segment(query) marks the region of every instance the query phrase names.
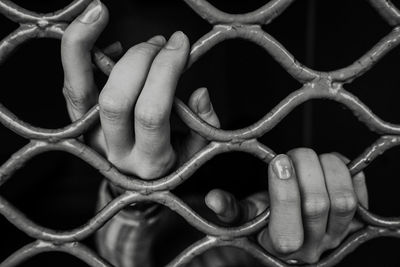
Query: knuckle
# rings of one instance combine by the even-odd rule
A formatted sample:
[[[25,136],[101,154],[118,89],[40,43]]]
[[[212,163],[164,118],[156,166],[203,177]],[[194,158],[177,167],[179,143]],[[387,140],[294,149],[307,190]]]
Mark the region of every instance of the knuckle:
[[[142,129],[149,130],[156,130],[163,126],[167,120],[166,115],[165,113],[152,111],[148,111],[140,109],[136,109],[138,110],[135,110],[135,121],[139,124]]]
[[[355,210],[357,206],[357,201],[355,195],[351,193],[341,193],[341,194],[334,196],[331,200],[331,207],[332,211],[336,214],[345,216],[355,211]]]
[[[303,209],[304,211],[304,215],[309,219],[318,219],[327,214],[329,210],[330,206],[329,199],[325,197],[315,197],[317,198],[306,199],[304,205]]]
[[[101,115],[102,115],[107,119],[113,121],[120,119],[124,116],[126,111],[129,110],[129,104],[127,100],[125,99],[118,99],[107,93],[102,93],[106,91],[107,90],[103,90],[103,91],[100,95],[99,99],[99,103]]]

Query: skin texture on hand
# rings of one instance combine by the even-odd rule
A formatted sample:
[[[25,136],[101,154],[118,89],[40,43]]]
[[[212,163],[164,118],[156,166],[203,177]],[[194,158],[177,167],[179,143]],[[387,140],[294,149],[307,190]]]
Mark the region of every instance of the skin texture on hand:
[[[275,256],[288,261],[295,260],[299,263],[316,263],[324,251],[338,247],[347,235],[361,228],[362,224],[353,217],[358,203],[367,208],[368,204],[368,197],[364,174],[360,173],[352,178],[346,165],[347,159],[336,153],[323,154],[318,156],[312,149],[303,148],[290,150],[286,155],[277,155],[269,165],[268,178],[268,192],[261,192],[248,197],[244,201],[239,201],[231,194],[222,190],[216,189],[209,192],[205,199],[206,205],[215,212],[221,221],[228,223],[244,222],[252,219],[269,207],[271,212],[268,226],[258,234],[258,240],[261,246]]]
[[[189,41],[185,34],[179,31],[174,33],[168,41],[162,36],[155,36],[147,41],[131,47],[116,64],[109,77],[103,89],[99,91],[94,81],[91,57],[91,49],[108,22],[108,10],[101,2],[96,0],[91,3],[88,7],[66,30],[62,40],[62,47],[61,51],[65,77],[63,91],[67,104],[68,111],[72,120],[76,120],[83,116],[90,108],[99,103],[101,125],[85,137],[87,143],[103,155],[122,172],[138,176],[143,179],[152,179],[161,177],[169,172],[179,158],[189,157],[206,145],[207,141],[193,131],[183,140],[180,147],[171,146],[170,115],[176,86],[188,59],[190,46]],[[219,127],[219,121],[214,111],[206,88],[200,88],[191,95],[189,102],[189,107],[204,120],[213,126]]]

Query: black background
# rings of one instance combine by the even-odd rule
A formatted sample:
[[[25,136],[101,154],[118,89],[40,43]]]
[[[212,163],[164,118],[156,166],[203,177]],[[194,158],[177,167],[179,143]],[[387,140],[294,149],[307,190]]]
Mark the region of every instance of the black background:
[[[186,101],[191,92],[205,85],[209,90],[214,107],[220,117],[223,129],[237,129],[254,123],[286,96],[301,86],[261,48],[254,44],[240,40],[231,40],[219,44],[198,61],[183,75],[177,90],[178,96]],[[324,1],[298,0],[279,17],[263,28],[280,42],[301,62],[317,70],[331,70],[347,66],[356,60],[388,33],[391,29],[365,0],[328,0]],[[102,178],[97,171],[82,161],[66,153],[60,152],[49,152],[34,158],[0,189],[0,193],[36,222],[47,227],[64,230],[79,226],[93,216],[98,186]],[[61,90],[63,79],[58,40],[40,39],[24,44],[0,69],[0,101],[20,118],[36,126],[51,128],[63,127],[69,123]],[[337,151],[351,158],[356,157],[378,137],[357,120],[350,111],[331,101],[314,100],[297,108],[271,131],[259,140],[280,154],[296,147],[308,146],[320,153]],[[168,38],[175,30],[183,30],[193,43],[212,28],[182,1],[128,0],[104,1],[111,13],[110,23],[99,41],[99,46],[103,47],[119,39],[126,49],[159,33]],[[208,190],[217,187],[232,191],[239,197],[243,197],[266,186],[266,166],[252,156],[242,153],[232,153],[217,156],[205,165],[186,183],[175,191],[180,196],[193,193],[204,195]],[[372,69],[345,88],[356,95],[384,120],[399,124],[398,105],[400,82],[399,68],[400,50],[396,48]],[[370,194],[370,210],[386,217],[400,215],[400,208],[398,196],[399,149],[394,148],[376,160],[365,170]],[[380,238],[362,245],[350,256],[345,258],[339,266],[397,266],[399,240],[389,238]],[[0,217],[0,260],[4,259],[14,251],[32,240],[4,219]],[[85,266],[81,261],[62,253],[44,253],[26,262],[22,266]],[[3,163],[17,150],[28,142],[4,127],[0,127],[1,148],[0,159]],[[209,0],[213,4],[225,12],[240,13],[251,11],[263,5],[266,0],[240,1]],[[14,0],[20,6],[39,12],[51,12],[64,6],[71,1],[29,0]],[[0,15],[0,39],[4,37],[18,26]],[[98,73],[99,88],[106,78]],[[92,247],[92,237],[83,242]]]

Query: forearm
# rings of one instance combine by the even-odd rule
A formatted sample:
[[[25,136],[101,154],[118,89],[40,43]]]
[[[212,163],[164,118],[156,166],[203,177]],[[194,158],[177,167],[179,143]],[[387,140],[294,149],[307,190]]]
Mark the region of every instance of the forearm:
[[[119,267],[134,267],[138,266],[143,267],[148,267],[152,266],[151,250],[153,241],[157,231],[156,231],[161,214],[157,209],[158,206],[153,206],[141,211],[129,209],[122,210],[112,218],[97,232],[96,239],[97,246],[100,254],[112,264]],[[113,198],[109,188],[108,184],[105,180],[100,187],[98,206],[99,210],[107,204]]]

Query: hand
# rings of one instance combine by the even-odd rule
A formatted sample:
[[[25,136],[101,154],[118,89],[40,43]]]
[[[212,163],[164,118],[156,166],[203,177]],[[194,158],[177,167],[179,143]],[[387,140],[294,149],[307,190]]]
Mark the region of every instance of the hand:
[[[72,120],[76,120],[83,116],[90,108],[99,103],[101,125],[85,137],[88,143],[99,152],[106,156],[108,160],[124,173],[136,175],[144,179],[151,179],[163,176],[172,168],[178,158],[189,157],[208,143],[205,139],[193,132],[186,137],[180,150],[171,146],[170,122],[169,122],[176,86],[188,59],[190,45],[187,36],[181,32],[175,32],[167,42],[163,36],[156,36],[147,41],[136,45],[129,49],[115,65],[106,84],[99,94],[93,76],[93,71],[90,50],[108,22],[108,11],[100,1],[94,0],[81,15],[72,22],[66,30],[62,40],[62,61],[64,69],[64,86],[63,91],[66,101],[69,114]],[[188,106],[204,120],[215,127],[219,127],[219,122],[211,104],[207,90],[201,87],[191,95]]]
[[[368,197],[364,173],[359,173],[352,179],[346,164],[349,161],[340,155],[334,153],[318,155],[311,149],[299,148],[290,151],[287,155],[279,155],[270,163],[268,173],[269,192],[257,193],[240,202],[230,193],[216,189],[209,192],[205,199],[207,206],[216,213],[223,222],[230,223],[248,221],[262,212],[269,206],[271,212],[268,226],[259,233],[258,240],[261,246],[270,253],[284,260],[294,260],[300,263],[316,263],[323,252],[337,247],[348,234],[361,228],[362,224],[353,217],[358,203],[368,209]]]

